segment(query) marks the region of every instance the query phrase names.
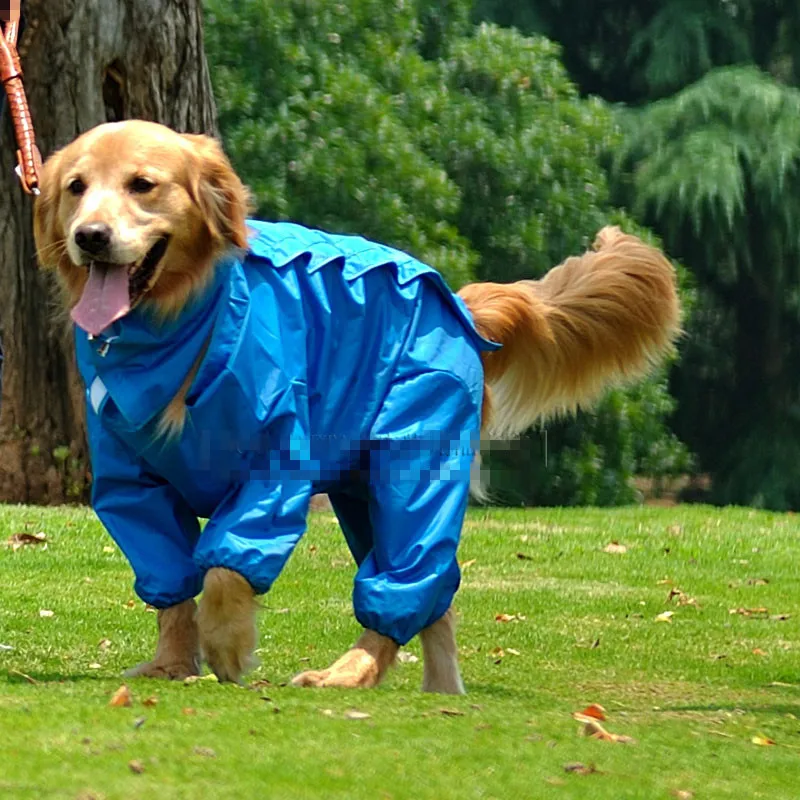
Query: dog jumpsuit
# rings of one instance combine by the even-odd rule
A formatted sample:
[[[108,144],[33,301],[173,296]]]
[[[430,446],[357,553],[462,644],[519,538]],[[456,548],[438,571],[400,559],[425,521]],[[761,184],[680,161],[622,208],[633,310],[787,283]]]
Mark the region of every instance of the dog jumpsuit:
[[[312,493],[327,492],[358,567],[352,596],[358,622],[402,644],[444,615],[461,580],[455,555],[468,499],[470,470],[479,431],[484,378],[479,351],[499,347],[479,336],[462,301],[450,291],[436,271],[405,254],[359,237],[331,235],[292,224],[252,222],[248,253],[225,256],[216,266],[212,283],[175,318],[159,322],[140,306],[94,338],[76,328],[77,361],[86,387],[87,419],[93,474],[92,502],[96,512],[132,565],[138,596],[160,609],[198,595],[207,569],[220,566],[239,572],[259,594],[269,590],[302,535]],[[186,397],[186,419],[182,431],[170,438],[157,432],[159,414],[177,392],[205,347],[206,351]],[[209,520],[202,531],[197,518]]]

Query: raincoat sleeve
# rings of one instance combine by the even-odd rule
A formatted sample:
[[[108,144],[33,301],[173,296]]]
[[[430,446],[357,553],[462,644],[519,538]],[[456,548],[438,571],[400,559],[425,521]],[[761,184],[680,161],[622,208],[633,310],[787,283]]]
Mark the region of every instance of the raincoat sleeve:
[[[271,478],[260,473],[233,488],[217,509],[205,528],[195,554],[196,565],[204,573],[210,568],[221,567],[236,571],[250,583],[257,595],[266,593],[281,571],[305,531],[312,486],[310,480],[292,479],[291,472]]]
[[[93,474],[92,502],[95,512],[129,561],[135,573],[135,591],[142,600],[157,608],[166,608],[196,596],[202,587],[202,577],[193,560],[193,550],[199,535],[198,520],[180,494],[168,483],[152,472],[136,453],[103,426],[89,402],[87,406],[87,422]]]
[[[255,348],[249,353],[240,347],[239,358],[244,353],[246,364],[260,363],[260,370],[245,369],[237,372],[241,393],[232,394],[230,408],[236,408],[242,419],[251,411],[251,399],[255,397],[257,428],[261,433],[253,436],[248,444],[244,474],[233,484],[212,515],[203,532],[195,552],[195,562],[203,573],[212,568],[222,567],[235,571],[247,580],[257,594],[266,594],[306,529],[306,518],[312,493],[307,416],[303,397],[298,395],[298,388],[290,383],[282,363],[271,362],[277,346],[261,350],[255,349],[257,342],[275,342],[277,334],[263,328],[250,330],[246,347]],[[263,298],[265,307],[269,301],[268,296]]]

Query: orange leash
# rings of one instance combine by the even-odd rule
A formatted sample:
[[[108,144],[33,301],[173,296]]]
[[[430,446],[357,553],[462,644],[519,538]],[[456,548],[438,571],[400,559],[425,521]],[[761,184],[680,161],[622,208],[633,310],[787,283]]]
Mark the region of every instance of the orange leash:
[[[14,8],[11,12],[11,17],[0,33],[0,79],[4,86],[12,119],[18,149],[17,154],[18,165],[16,171],[25,193],[39,195],[39,169],[42,162],[40,153],[36,145],[34,129],[22,80],[23,75],[16,45],[19,31],[19,10]]]

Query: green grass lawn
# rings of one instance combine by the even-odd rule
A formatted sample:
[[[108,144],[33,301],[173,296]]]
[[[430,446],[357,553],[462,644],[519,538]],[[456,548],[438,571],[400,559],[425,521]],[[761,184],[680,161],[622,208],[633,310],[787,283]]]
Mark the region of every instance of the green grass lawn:
[[[108,706],[124,668],[149,657],[155,642],[155,615],[132,595],[130,568],[89,511],[78,509],[0,508],[0,797],[5,798],[434,798],[798,798],[800,789],[800,517],[747,511],[681,507],[670,509],[474,511],[469,516],[460,553],[465,577],[457,601],[462,668],[468,695],[455,698],[421,694],[422,663],[408,656],[377,691],[298,690],[286,684],[301,669],[326,665],[354,641],[359,632],[349,607],[353,568],[332,514],[315,514],[306,537],[266,601],[261,616],[260,664],[246,689],[205,680],[188,685],[133,679],[131,707]],[[636,743],[622,744],[586,738],[571,715],[591,702],[606,707],[608,731],[633,737]],[[47,543],[15,549],[3,545],[14,534],[45,532]],[[584,773],[564,770],[574,761],[587,765]],[[612,540],[627,552],[604,552]],[[421,656],[415,641],[406,652]]]

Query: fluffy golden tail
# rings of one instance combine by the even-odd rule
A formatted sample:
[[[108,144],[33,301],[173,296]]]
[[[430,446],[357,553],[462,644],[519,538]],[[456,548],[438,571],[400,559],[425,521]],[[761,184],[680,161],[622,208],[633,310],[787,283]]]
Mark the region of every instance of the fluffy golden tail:
[[[508,437],[526,430],[539,419],[562,412],[570,412],[597,399],[607,387],[640,377],[670,350],[681,326],[674,269],[661,252],[614,226],[600,230],[592,250],[579,257],[571,257],[540,280],[525,280],[510,284],[478,283],[465,286],[460,293],[470,310],[481,334],[504,345],[500,351],[483,353],[486,387],[482,432],[488,437]]]

